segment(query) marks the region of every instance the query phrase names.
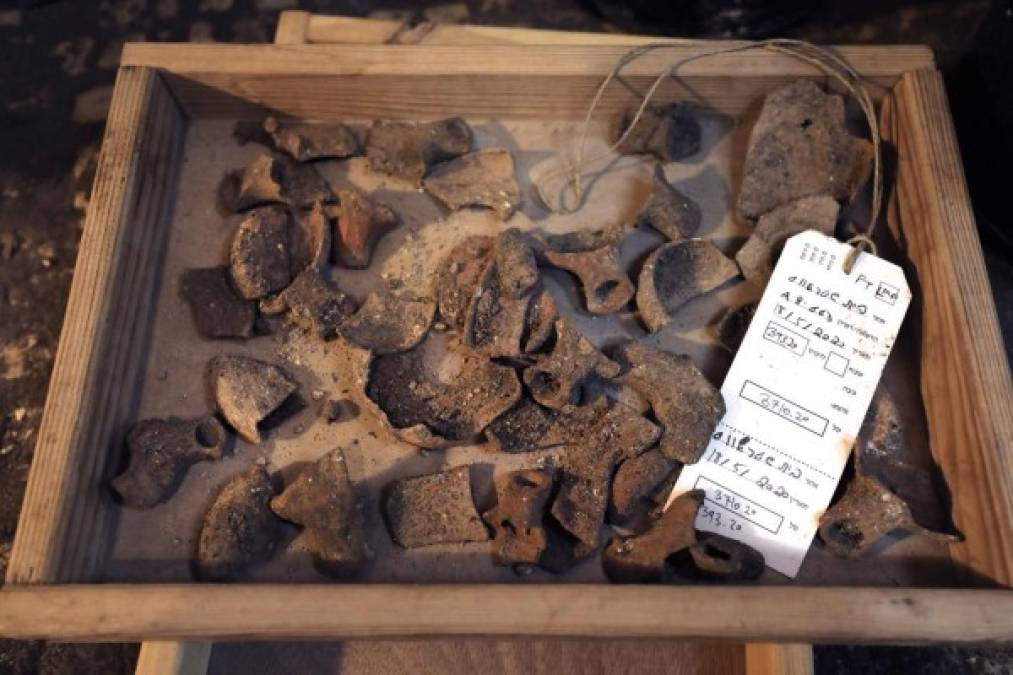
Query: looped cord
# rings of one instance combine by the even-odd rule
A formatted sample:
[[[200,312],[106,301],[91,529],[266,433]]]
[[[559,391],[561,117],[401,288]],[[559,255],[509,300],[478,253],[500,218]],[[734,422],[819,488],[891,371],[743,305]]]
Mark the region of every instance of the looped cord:
[[[878,251],[875,242],[866,234],[857,234],[849,239],[846,243],[853,246],[843,261],[843,268],[846,274],[851,274],[858,257],[862,249],[866,249],[874,255],[878,255]]]
[[[762,41],[736,41],[719,48],[692,55],[671,64],[655,78],[643,97],[637,111],[621,136],[603,152],[585,159],[584,152],[591,119],[608,86],[624,67],[645,54],[654,50],[709,43],[701,40],[681,40],[673,42],[653,43],[632,48],[620,57],[612,69],[599,86],[590,104],[582,124],[573,163],[547,173],[533,183],[536,196],[552,213],[573,213],[581,207],[584,195],[583,172],[587,165],[609,157],[628,137],[641,118],[661,84],[684,64],[711,56],[755,49],[762,49],[794,57],[820,69],[837,80],[856,99],[866,118],[873,147],[873,186],[869,222],[865,232],[852,239],[861,243],[847,258],[849,272],[860,249],[867,246],[875,253],[875,246],[870,238],[878,221],[882,201],[881,143],[874,105],[862,82],[862,77],[847,61],[830,51],[805,41],[789,39],[771,39]],[[543,187],[547,181],[569,173],[564,189],[569,185],[574,195],[573,208],[567,208],[564,197],[556,203],[546,198]]]

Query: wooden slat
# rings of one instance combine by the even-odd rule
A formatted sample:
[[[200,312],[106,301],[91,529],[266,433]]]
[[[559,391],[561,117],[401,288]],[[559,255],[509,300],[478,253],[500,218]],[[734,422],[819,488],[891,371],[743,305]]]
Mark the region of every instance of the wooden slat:
[[[751,643],[746,645],[745,652],[745,675],[813,675],[814,668],[812,646],[808,644],[791,644]]]
[[[496,45],[474,46],[430,45],[242,45],[211,43],[141,43],[128,43],[124,48],[121,64],[164,68],[177,74],[205,73],[261,75],[455,75],[600,76],[610,71],[618,58],[627,52],[626,46],[578,45]],[[678,72],[684,77],[812,76],[822,74],[817,68],[787,55],[759,50],[720,54],[687,62]],[[868,78],[895,77],[908,70],[933,66],[932,52],[923,46],[852,46],[832,47]],[[696,57],[722,47],[722,41],[702,41],[689,45],[676,45],[644,55],[623,70],[630,75],[654,76],[672,63]]]
[[[466,45],[639,45],[660,42],[681,42],[676,39],[654,36],[515,28],[494,26],[435,24],[425,22],[408,30],[405,21],[311,14],[308,18],[308,24],[300,42],[332,44],[375,44],[392,43],[405,44]],[[306,14],[294,10],[281,13],[281,22],[287,22],[286,14]],[[276,37],[275,43],[281,43]]]
[[[952,494],[955,521],[967,540],[951,547],[951,556],[964,567],[971,583],[984,577],[1004,585],[1013,584],[1013,387],[971,207],[941,75],[936,71],[916,71],[903,76],[886,111],[885,136],[896,143],[900,157],[895,201],[901,239],[917,268],[922,308],[922,389],[933,453],[945,476]]]
[[[609,46],[462,46],[286,45],[264,46],[222,45],[175,45],[139,43],[125,47],[123,63],[162,68],[177,98],[191,117],[253,117],[269,112],[290,117],[313,119],[368,117],[423,119],[454,114],[474,117],[574,118],[583,116],[594,92],[626,48]],[[827,78],[819,69],[785,55],[759,51],[721,55],[690,61],[679,69],[679,78],[667,81],[657,100],[686,99],[738,116],[757,103],[763,94],[800,76]],[[655,76],[675,60],[686,60],[717,48],[714,43],[677,47],[649,54],[631,64],[600,102],[600,114],[609,115],[636,102]],[[921,47],[872,48],[848,47],[839,49],[868,74],[873,96],[882,96],[908,67],[931,65],[931,54]]]
[[[135,383],[142,363],[159,260],[163,254],[170,207],[179,163],[185,120],[156,71],[146,67],[129,67],[120,69],[81,243],[43,418],[7,575],[9,583],[62,582],[90,579],[114,511],[102,478],[125,422],[131,419],[135,398]]]
[[[396,20],[375,19],[337,16],[310,15],[302,43],[361,44],[386,44],[405,28],[405,22]]]
[[[274,41],[275,44],[301,44],[306,42],[306,36],[311,16],[309,12],[296,10],[290,10],[281,12],[275,34]]]
[[[258,118],[269,112],[287,117],[318,120],[359,118],[428,119],[456,115],[477,119],[577,119],[583,117],[600,81],[598,77],[452,76],[434,77],[402,76],[351,77],[345,76],[246,76],[205,73],[167,77],[176,97],[191,116],[203,118]],[[791,76],[742,78],[727,77],[669,81],[659,89],[654,101],[692,100],[721,113],[737,116],[755,107],[764,94],[793,80]],[[647,89],[650,77],[629,77],[609,88],[595,112],[604,119],[640,102],[639,96]]]
[[[337,639],[434,636],[655,637],[799,642],[804,641],[902,643],[1013,643],[1013,592],[992,590],[789,587],[777,589],[750,587],[671,587],[595,585],[274,585],[156,585],[12,586],[0,590],[0,634],[7,637],[102,641],[145,639]]]
[[[505,44],[522,45],[580,45],[631,46],[657,43],[688,44],[692,41],[655,36],[628,35],[615,33],[570,32],[568,31],[520,29],[492,26],[464,25],[434,25],[426,36],[425,43],[433,45],[501,45]]]
[[[212,643],[205,641],[178,642],[174,641],[145,641],[141,647],[134,675],[202,675],[206,672],[212,648]]]

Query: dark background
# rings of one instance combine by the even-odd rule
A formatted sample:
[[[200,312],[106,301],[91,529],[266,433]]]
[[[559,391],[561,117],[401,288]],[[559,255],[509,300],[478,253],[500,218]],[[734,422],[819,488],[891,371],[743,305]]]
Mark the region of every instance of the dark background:
[[[945,75],[969,185],[1008,351],[1013,343],[1013,222],[1008,195],[1013,186],[1009,164],[1013,142],[1013,0],[920,1],[864,0],[817,2],[802,0],[700,0],[663,2],[603,0],[470,0],[466,2],[376,2],[353,0],[0,0],[0,429],[0,576],[6,567],[74,266],[80,230],[121,47],[124,41],[186,41],[271,42],[279,10],[297,8],[323,13],[570,30],[629,32],[694,37],[797,37],[820,43],[923,43],[931,46]],[[1013,657],[1006,651],[942,649],[817,647],[817,673],[1013,673]],[[0,673],[132,673],[136,645],[69,645],[0,641]]]

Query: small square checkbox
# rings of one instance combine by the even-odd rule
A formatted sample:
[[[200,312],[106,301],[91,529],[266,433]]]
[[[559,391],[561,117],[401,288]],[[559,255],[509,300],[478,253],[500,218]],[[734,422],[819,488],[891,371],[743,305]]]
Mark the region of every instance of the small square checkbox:
[[[895,304],[899,296],[899,289],[896,287],[884,282],[880,282],[875,293],[875,298],[891,306]]]
[[[824,366],[826,370],[835,374],[843,377],[850,363],[849,359],[835,352],[831,351],[830,355],[827,358]]]

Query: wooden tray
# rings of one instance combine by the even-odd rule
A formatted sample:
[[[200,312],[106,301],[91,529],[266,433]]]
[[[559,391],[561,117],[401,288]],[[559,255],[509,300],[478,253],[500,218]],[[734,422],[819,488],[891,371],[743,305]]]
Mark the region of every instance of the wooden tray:
[[[45,636],[77,639],[489,635],[695,636],[743,640],[1006,641],[1013,635],[1013,597],[1005,590],[970,589],[981,584],[1008,585],[1013,574],[1012,483],[1008,456],[1013,423],[1010,381],[939,76],[923,48],[843,48],[841,53],[869,78],[882,105],[883,132],[899,149],[897,189],[890,206],[890,225],[911,261],[921,300],[921,387],[932,454],[948,477],[957,523],[968,539],[948,552],[966,588],[762,587],[617,587],[605,585],[463,585],[93,584],[109,580],[109,547],[121,531],[118,511],[104,487],[120,456],[119,440],[142,406],[155,320],[174,224],[187,206],[178,196],[195,168],[183,165],[185,143],[202,125],[265,113],[314,119],[427,118],[458,114],[469,118],[515,121],[580,119],[595,87],[625,49],[614,47],[454,47],[141,45],[125,49],[46,410],[5,588],[0,595],[0,632],[14,636]],[[661,92],[662,98],[697,98],[716,111],[738,117],[756,109],[764,93],[796,77],[823,77],[810,68],[786,57],[751,52],[691,62]],[[671,61],[714,48],[710,45],[677,47],[639,60],[601,102],[603,119],[634,102],[651,77]]]

